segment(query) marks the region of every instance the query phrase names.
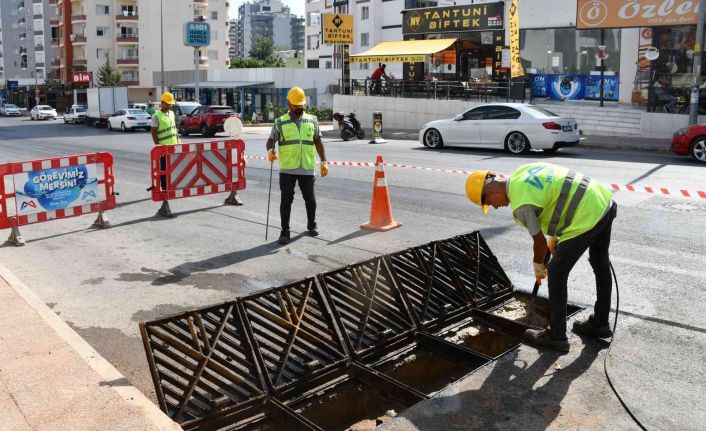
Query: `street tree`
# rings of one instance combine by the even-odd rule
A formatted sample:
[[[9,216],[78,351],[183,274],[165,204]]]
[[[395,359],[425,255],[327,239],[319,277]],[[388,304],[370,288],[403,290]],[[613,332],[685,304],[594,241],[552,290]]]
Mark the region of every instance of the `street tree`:
[[[106,62],[98,69],[97,76],[99,86],[118,86],[122,79],[120,71],[110,65],[109,57],[106,55]]]

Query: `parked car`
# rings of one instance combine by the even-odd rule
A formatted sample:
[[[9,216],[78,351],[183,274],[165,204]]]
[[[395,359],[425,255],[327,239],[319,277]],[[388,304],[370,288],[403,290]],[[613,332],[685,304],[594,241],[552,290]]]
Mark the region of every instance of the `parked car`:
[[[178,128],[181,135],[188,137],[189,133],[200,132],[202,136],[207,137],[214,136],[216,133],[224,131],[223,125],[226,119],[232,117],[239,117],[231,107],[225,106],[212,105],[210,106],[201,106],[197,108],[188,115],[183,118]]]
[[[55,120],[57,117],[57,113],[55,109],[48,105],[36,105],[31,109],[30,114],[30,120],[37,120],[48,119]]]
[[[674,134],[671,143],[671,151],[678,155],[690,155],[695,160],[702,163],[706,163],[706,124],[698,124],[677,130]]]
[[[65,124],[71,123],[73,124],[82,123],[86,122],[87,116],[87,110],[85,106],[75,105],[69,108],[63,118]]]
[[[419,133],[419,142],[430,148],[439,148],[445,145],[452,145],[504,149],[515,154],[527,154],[532,148],[552,152],[564,147],[578,146],[580,139],[580,133],[576,120],[572,118],[559,116],[543,108],[534,105],[515,103],[494,103],[475,107],[453,118],[429,122],[422,127]]]
[[[16,105],[6,103],[1,106],[0,107],[0,115],[5,116],[21,116],[22,114],[20,110]]]
[[[175,123],[177,128],[179,128],[184,117],[190,114],[197,108],[201,106],[198,102],[177,102],[172,105],[172,109],[175,115]]]
[[[130,104],[129,108],[134,109],[140,109],[144,111],[148,110],[147,109],[147,104],[145,103],[134,103]]]
[[[148,131],[151,129],[151,125],[150,116],[144,111],[140,109],[126,109],[122,110],[119,110],[108,118],[108,129],[111,130],[119,129],[123,132],[127,130],[133,130],[141,128]]]

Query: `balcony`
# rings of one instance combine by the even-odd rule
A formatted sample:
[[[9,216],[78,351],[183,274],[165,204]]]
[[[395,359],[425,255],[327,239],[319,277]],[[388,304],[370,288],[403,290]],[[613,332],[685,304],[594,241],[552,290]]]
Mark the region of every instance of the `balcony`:
[[[79,12],[79,13],[71,15],[71,22],[72,24],[86,21],[86,17],[85,13],[81,12]]]
[[[86,44],[87,40],[84,34],[72,34],[70,38],[72,42],[73,45],[81,45]]]
[[[133,43],[137,43],[139,42],[139,38],[137,33],[130,33],[126,34],[121,34],[116,36],[116,40],[118,44]]]
[[[48,4],[52,5],[56,5],[57,4],[57,0],[49,0],[48,3]]]
[[[72,61],[73,65],[76,66],[87,66],[87,59],[84,57],[74,57]]]
[[[50,41],[50,46],[53,47],[58,47],[60,43],[60,40],[57,38],[52,38]]]
[[[44,46],[41,44],[37,44],[34,49],[36,50],[34,51],[44,51]]]
[[[59,18],[50,18],[49,21],[49,25],[52,26],[58,26],[59,24]]]
[[[57,68],[60,66],[61,62],[62,61],[58,58],[53,58],[51,62],[51,67],[53,68]]]
[[[121,11],[123,12],[117,15],[116,15],[115,19],[117,22],[126,21],[136,21],[138,20],[138,16],[137,11]]]
[[[194,5],[195,7],[208,8],[208,0],[193,0]]]
[[[135,55],[133,56],[123,56],[122,58],[118,58],[117,61],[117,65],[120,66],[139,66],[139,56]]]
[[[139,84],[139,75],[122,75],[120,85],[123,86],[138,86]]]

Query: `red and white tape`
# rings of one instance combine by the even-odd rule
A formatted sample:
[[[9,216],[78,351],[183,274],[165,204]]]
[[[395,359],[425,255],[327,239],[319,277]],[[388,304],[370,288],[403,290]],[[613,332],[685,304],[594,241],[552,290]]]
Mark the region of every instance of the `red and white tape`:
[[[644,193],[657,195],[706,199],[706,192],[701,190],[677,189],[672,189],[661,187],[657,187],[637,185],[627,185],[614,183],[610,183],[609,186],[613,191],[622,191]],[[473,172],[464,170],[435,168],[393,163],[382,163],[386,167],[412,169],[434,172],[467,175]],[[327,164],[335,166],[364,167],[375,167],[375,162],[335,161],[329,160]],[[263,156],[258,156],[246,155],[245,159],[268,160]],[[499,178],[504,179],[508,177],[504,174],[498,174]]]

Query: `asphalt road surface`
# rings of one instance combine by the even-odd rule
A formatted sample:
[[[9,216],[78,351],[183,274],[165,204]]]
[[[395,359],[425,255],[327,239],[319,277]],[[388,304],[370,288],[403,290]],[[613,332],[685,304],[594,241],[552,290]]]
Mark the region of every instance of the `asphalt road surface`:
[[[114,154],[118,208],[108,213],[114,228],[102,231],[91,228],[93,214],[22,227],[27,247],[0,246],[0,260],[144,393],[155,399],[139,334],[138,322],[226,300],[388,252],[479,229],[515,285],[522,290],[532,286],[531,247],[530,236],[512,221],[509,209],[492,210],[486,217],[464,197],[464,175],[407,168],[386,169],[395,219],[405,226],[386,233],[372,233],[358,228],[369,216],[373,167],[331,167],[329,177],[315,179],[320,237],[305,237],[306,218],[301,193],[296,194],[292,218],[293,242],[285,247],[275,244],[279,231],[279,192],[276,172],[272,189],[269,241],[264,240],[270,164],[258,159],[247,160],[247,188],[239,193],[246,205],[239,207],[223,206],[224,194],[172,201],[171,209],[178,217],[167,220],[154,215],[159,205],[148,194],[150,137],[146,132],[123,133],[55,122],[31,122],[26,118],[0,118],[0,163],[107,150]],[[706,199],[659,196],[634,192],[617,192],[618,216],[613,226],[612,259],[619,277],[622,317],[611,360],[616,383],[637,414],[650,429],[700,429],[706,418],[704,409],[706,346],[706,259]],[[507,174],[524,162],[542,160],[562,164],[604,182],[705,191],[705,167],[675,155],[574,148],[550,156],[537,152],[521,158],[499,151],[452,148],[429,150],[412,141],[392,141],[381,145],[325,139],[328,160],[373,162],[376,154],[382,154],[386,162],[433,168],[468,170],[486,168]],[[586,306],[594,301],[594,278],[586,257],[581,260],[570,276],[570,300]],[[621,419],[609,422],[619,429],[633,429],[598,373],[593,384],[607,410]],[[580,413],[592,402],[584,392],[571,391],[546,401]],[[264,144],[270,131],[260,127],[243,133],[247,154],[265,156]],[[597,370],[603,359],[599,354],[586,366]],[[522,430],[522,423],[509,421],[503,427]],[[201,142],[201,136],[185,138],[184,142]]]

